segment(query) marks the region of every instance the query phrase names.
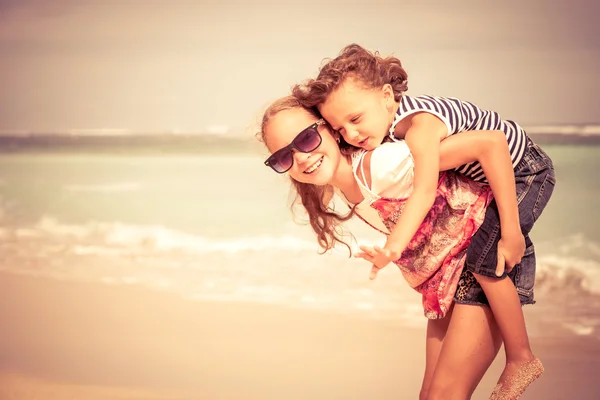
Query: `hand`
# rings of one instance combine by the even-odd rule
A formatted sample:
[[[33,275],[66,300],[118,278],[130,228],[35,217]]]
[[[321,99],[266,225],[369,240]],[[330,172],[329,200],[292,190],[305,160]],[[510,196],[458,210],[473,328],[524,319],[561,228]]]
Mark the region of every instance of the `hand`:
[[[514,267],[514,266],[520,263],[525,251],[525,238],[519,230],[509,235],[503,235],[498,244],[498,261],[496,271],[496,276],[502,276],[505,270],[508,274]]]
[[[375,246],[358,246],[362,251],[355,254],[355,258],[362,258],[369,262],[373,263],[369,278],[372,280],[376,278],[378,272],[392,261],[400,257],[395,257],[392,251]]]

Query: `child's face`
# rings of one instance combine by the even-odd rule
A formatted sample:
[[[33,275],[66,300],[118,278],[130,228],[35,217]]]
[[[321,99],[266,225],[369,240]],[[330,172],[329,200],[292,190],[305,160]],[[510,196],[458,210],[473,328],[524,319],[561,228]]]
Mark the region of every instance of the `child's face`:
[[[390,85],[385,85],[381,88],[369,89],[359,81],[349,78],[336,89],[319,108],[322,115],[332,128],[340,133],[349,144],[369,150],[373,149],[381,144],[386,136],[393,121],[394,113],[394,98],[393,91]]]
[[[313,151],[309,153],[304,153],[295,149],[293,151],[293,163],[288,172],[291,177],[301,182],[318,185],[329,184],[334,178],[339,166],[341,155],[339,147],[326,125],[319,125],[317,130],[322,140],[320,145]],[[271,154],[287,146],[303,131],[319,120],[302,108],[295,108],[282,111],[273,116],[265,128],[265,143]]]

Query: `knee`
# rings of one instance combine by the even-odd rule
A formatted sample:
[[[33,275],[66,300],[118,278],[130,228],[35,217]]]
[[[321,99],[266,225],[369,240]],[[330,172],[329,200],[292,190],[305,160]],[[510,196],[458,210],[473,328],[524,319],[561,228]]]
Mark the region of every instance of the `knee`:
[[[420,400],[444,400],[448,399],[444,397],[442,392],[434,390],[431,390],[425,393],[425,397],[420,397]]]
[[[445,387],[438,385],[432,385],[427,392],[425,397],[420,397],[420,400],[468,400],[471,395],[460,388],[452,387]]]
[[[444,393],[448,393],[444,388],[439,385],[435,385],[430,386],[427,391],[426,396],[421,399],[425,400],[440,400],[444,399]]]

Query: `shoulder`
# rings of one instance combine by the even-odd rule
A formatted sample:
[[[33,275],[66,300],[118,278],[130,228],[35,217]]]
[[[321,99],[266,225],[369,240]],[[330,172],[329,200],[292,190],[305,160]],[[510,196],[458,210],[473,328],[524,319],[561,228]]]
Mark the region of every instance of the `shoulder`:
[[[450,114],[452,114],[455,107],[450,105],[453,99],[428,95],[411,96],[403,95],[400,106],[398,110],[398,119],[394,134],[398,138],[404,138],[410,129],[422,129],[439,133],[440,139],[444,138],[456,130],[455,127],[456,122],[450,118]]]
[[[366,152],[363,158],[363,164],[366,169],[374,165],[377,167],[390,167],[402,160],[410,157],[410,150],[405,140],[396,139],[395,141],[386,142],[374,149]]]
[[[404,158],[410,156],[410,150],[405,140],[398,140],[391,142],[386,142],[366,154],[376,162],[392,162],[396,161],[400,158]]]
[[[375,192],[380,192],[409,174],[412,170],[414,165],[410,150],[404,140],[393,142],[387,142],[366,154],[364,158],[364,169],[368,186]]]

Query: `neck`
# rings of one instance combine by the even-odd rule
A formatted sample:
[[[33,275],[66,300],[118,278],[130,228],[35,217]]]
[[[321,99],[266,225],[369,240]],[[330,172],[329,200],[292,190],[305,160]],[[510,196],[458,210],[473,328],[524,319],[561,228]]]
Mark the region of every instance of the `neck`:
[[[400,101],[396,102],[394,102],[394,106],[392,108],[392,112],[390,113],[390,117],[389,126],[391,127],[396,117],[396,115],[400,106]],[[396,125],[394,131],[395,136],[396,134],[400,133],[399,125],[401,125],[402,121]]]
[[[352,199],[356,200],[357,192],[360,193],[360,190],[354,176],[352,165],[350,159],[342,156],[337,170],[330,184],[341,191],[348,199]]]

